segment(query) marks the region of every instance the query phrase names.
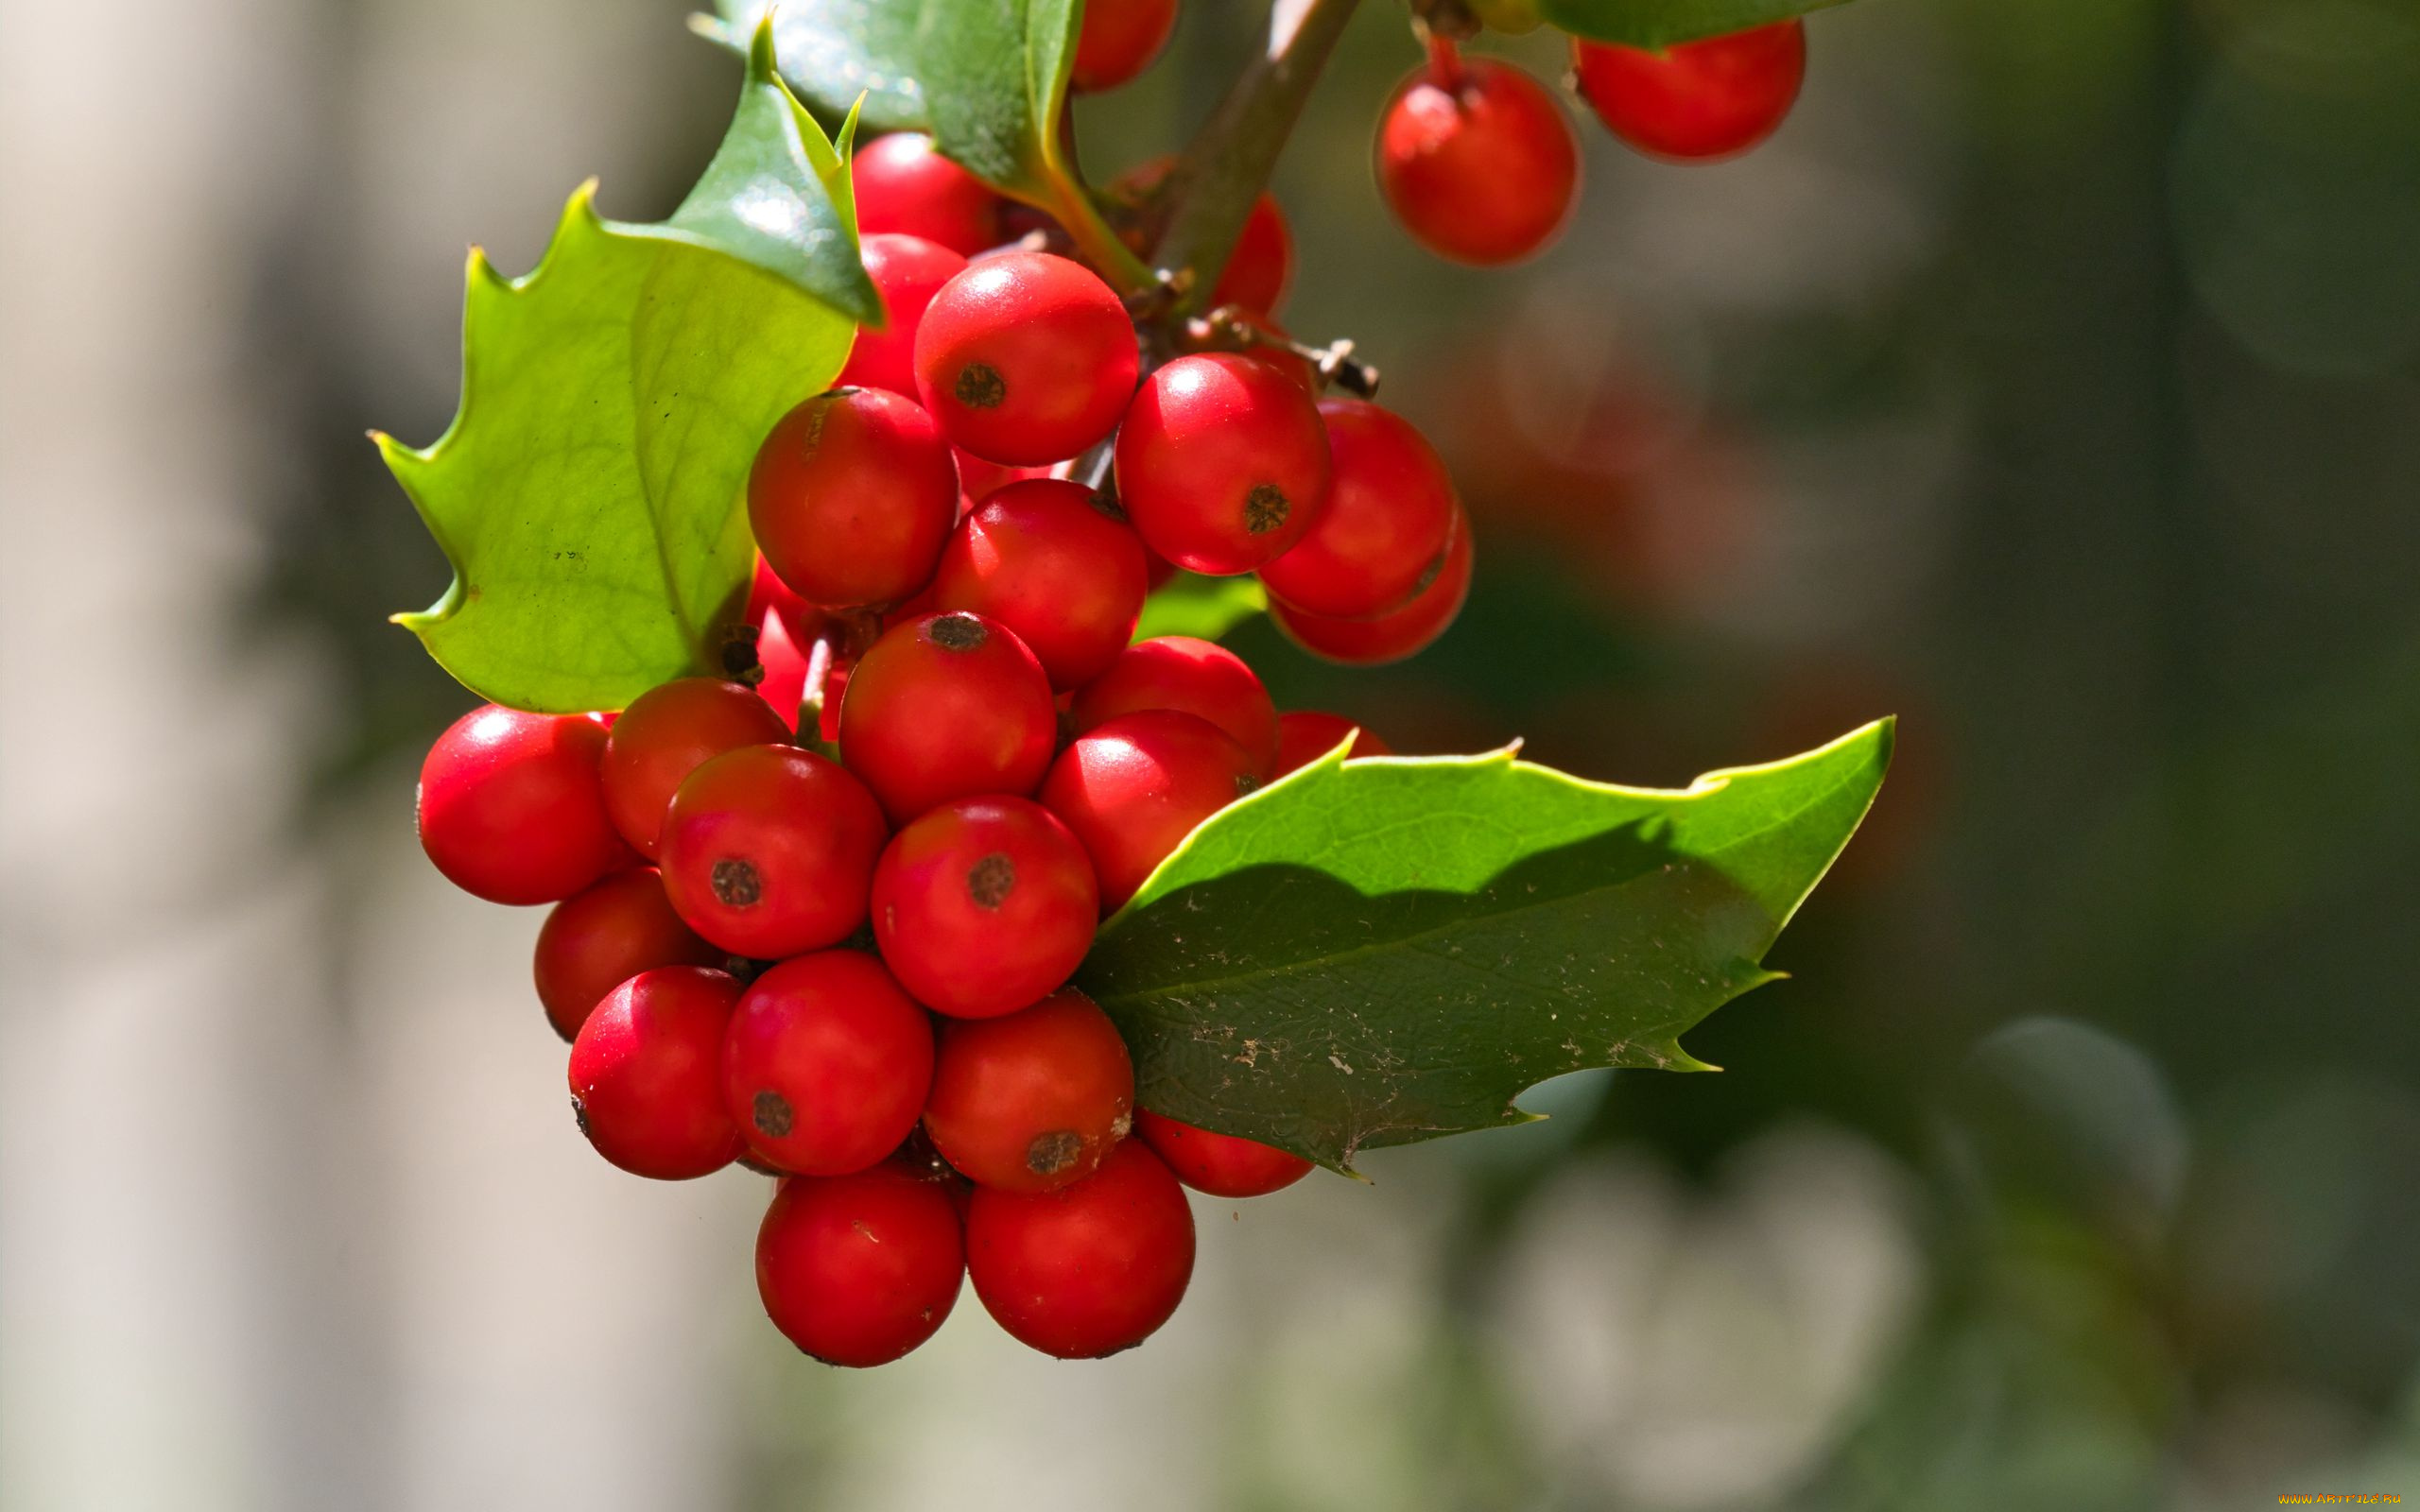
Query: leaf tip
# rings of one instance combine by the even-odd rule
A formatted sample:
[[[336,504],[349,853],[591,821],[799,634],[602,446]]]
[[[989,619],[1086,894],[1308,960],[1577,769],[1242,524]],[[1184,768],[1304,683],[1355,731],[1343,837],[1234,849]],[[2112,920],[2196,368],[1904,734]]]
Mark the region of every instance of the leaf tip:
[[[762,84],[778,77],[776,51],[774,37],[774,17],[777,7],[769,6],[761,15],[749,42],[747,68],[749,82]]]

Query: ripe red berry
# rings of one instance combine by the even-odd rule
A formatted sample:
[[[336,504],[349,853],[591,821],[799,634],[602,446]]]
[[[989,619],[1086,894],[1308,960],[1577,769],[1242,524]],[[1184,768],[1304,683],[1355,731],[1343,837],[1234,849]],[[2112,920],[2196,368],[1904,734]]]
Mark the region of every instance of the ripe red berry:
[[[832,1177],[787,1177],[781,1181],[760,1228],[756,1245],[756,1278],[761,1299],[771,1321],[801,1350],[829,1365],[866,1367],[898,1359],[921,1345],[942,1326],[955,1303],[964,1274],[963,1236],[958,1210],[944,1187],[886,1163],[853,1175]]]
[[[914,593],[929,580],[942,542],[957,519],[958,480],[949,447],[931,418],[911,400],[881,388],[840,388],[807,401],[785,415],[767,437],[752,467],[747,489],[750,526],[766,558],[782,580],[811,603],[835,607],[886,605]]]
[[[768,970],[742,993],[722,1045],[721,1073],[725,1108],[755,1156],[781,1170],[811,1176],[837,1176],[869,1168],[894,1150],[917,1125],[932,1077],[934,1040],[930,1017],[909,998],[879,961],[857,951],[833,950],[794,957]]]
[[[966,266],[966,258],[951,249],[920,236],[887,233],[862,236],[860,250],[864,268],[883,304],[888,322],[882,329],[861,328],[835,387],[873,387],[913,398],[914,392],[913,352],[915,334],[935,292]]]
[[[749,625],[762,627],[774,612],[782,614],[795,637],[810,641],[821,627],[823,617],[774,574],[760,552],[756,556],[745,620]]]
[[[488,704],[461,717],[438,739],[421,766],[416,820],[424,849],[440,871],[457,885],[489,902],[524,905],[560,901],[586,888],[612,868],[632,859],[608,815],[598,766],[608,737],[603,722],[582,715],[547,715]]]
[[[1009,627],[1036,655],[1056,689],[1073,688],[1098,676],[1113,662],[1132,635],[1148,588],[1143,547],[1132,528],[1106,511],[1100,494],[1072,481],[1045,478],[1010,484],[990,495],[961,522],[943,549],[934,583],[933,602],[938,609],[973,611]]]
[[[1167,43],[1177,18],[1177,0],[1086,0],[1070,77],[1071,87],[1080,92],[1097,92],[1114,88],[1133,78],[1153,61]]]
[[[1171,710],[1199,715],[1231,735],[1250,755],[1253,775],[1266,779],[1274,773],[1279,748],[1278,717],[1270,697],[1256,675],[1237,654],[1213,643],[1186,636],[1162,636],[1126,647],[1108,668],[1078,694],[1071,710],[1072,728],[1080,735],[1123,714],[1151,710]]]
[[[725,954],[698,936],[680,919],[666,900],[657,872],[652,868],[634,868],[611,874],[584,891],[554,906],[541,928],[534,952],[534,985],[551,1024],[567,1042],[573,1040],[596,1004],[616,986],[642,971],[668,965],[719,965]]]
[[[1288,637],[1305,649],[1326,660],[1351,665],[1377,665],[1406,659],[1431,644],[1452,624],[1468,594],[1473,568],[1472,532],[1466,516],[1458,515],[1453,540],[1434,578],[1402,608],[1370,620],[1339,620],[1303,613],[1277,600],[1270,604],[1270,617]]]
[[[680,965],[645,971],[618,985],[596,1005],[574,1040],[567,1070],[573,1105],[580,1129],[603,1157],[625,1171],[661,1180],[701,1177],[730,1163],[743,1149],[740,1134],[725,1111],[719,1075],[722,1040],[739,991],[736,980],[721,971]]]
[[[903,132],[881,136],[856,149],[850,166],[860,236],[888,233],[918,236],[970,258],[1002,242],[1000,198],[972,174],[940,153],[925,134]]]
[[[1070,458],[1110,433],[1132,394],[1140,362],[1134,329],[1116,295],[1094,272],[1068,259],[1040,252],[1014,252],[977,261],[935,294],[917,334],[915,363],[919,397],[953,442],[994,462],[1028,466]]]
[[[1276,315],[1289,290],[1293,273],[1294,255],[1290,230],[1280,204],[1266,191],[1256,198],[1213,293],[1212,306],[1235,305],[1265,317]]]
[[[1560,231],[1575,199],[1580,163],[1574,132],[1554,98],[1537,80],[1512,64],[1473,57],[1452,60],[1447,71],[1430,65],[1408,77],[1389,104],[1376,142],[1376,173],[1381,190],[1399,221],[1426,248],[1444,258],[1478,266],[1514,263],[1542,249]]]
[[[1118,498],[1148,546],[1181,567],[1215,576],[1250,572],[1290,549],[1311,529],[1326,502],[1331,472],[1326,437],[1314,402],[1276,366],[1229,352],[1182,356],[1157,369],[1137,393],[1119,428],[1115,454]]]
[[[1095,934],[1098,913],[1098,886],[1082,846],[1057,817],[1028,799],[991,796],[957,799],[928,812],[896,833],[874,870],[872,909],[874,936],[884,959],[916,1000],[938,1011],[963,1018],[993,1017],[1028,1006],[1062,985],[1082,960]]]
[[[1288,1186],[1308,1173],[1313,1162],[1283,1150],[1244,1139],[1201,1129],[1145,1109],[1136,1110],[1136,1132],[1184,1184],[1216,1197],[1241,1198],[1266,1194]]]
[[[1789,113],[1804,79],[1806,49],[1803,22],[1794,18],[1754,28],[1653,50],[1574,39],[1578,89],[1609,130],[1638,150],[1671,162],[1707,162],[1742,152],[1768,137]]]
[[[661,850],[664,885],[676,912],[700,936],[728,951],[756,959],[774,959],[836,944],[865,923],[872,870],[887,835],[882,813],[864,784],[833,762],[795,747],[770,744],[740,747],[706,762],[682,784],[667,814]]]
[[[1190,1207],[1168,1168],[1140,1141],[1127,1141],[1087,1179],[1051,1193],[1025,1195],[978,1188],[971,1200],[966,1227],[969,1276],[982,1303],[1003,1329],[1028,1346],[1061,1358],[1098,1358],[1133,1347],[1164,1324],[1182,1300],[1192,1272],[1195,1240]]]
[[[1133,1078],[1129,1055],[1112,1022],[1088,997],[1067,988],[1004,1018],[944,1021],[924,1125],[933,1143],[950,1165],[983,1187],[1014,1192],[1042,1192],[1067,1185],[1090,1175],[1131,1128]]]
[[[1196,715],[1166,710],[1120,715],[1076,738],[1059,757],[1043,784],[1040,799],[1073,831],[1093,861],[1105,915],[1126,902],[1168,853],[1202,820],[1258,785],[1254,761],[1229,734]]]
[[[634,699],[609,732],[600,768],[609,813],[621,834],[650,860],[658,856],[661,829],[675,791],[693,771],[710,758],[741,747],[786,740],[789,726],[754,689],[716,678],[688,678],[662,684]]]
[[[1299,544],[1260,570],[1260,578],[1271,595],[1303,611],[1343,620],[1372,617],[1404,606],[1437,569],[1454,529],[1459,505],[1450,476],[1435,452],[1409,422],[1372,403],[1336,398],[1321,404],[1334,471],[1328,506]]]
[[[1056,713],[1046,675],[1032,652],[1002,626],[971,613],[953,611],[929,614],[887,631],[851,671],[842,706],[838,737],[847,767],[872,789],[894,822],[902,823],[951,799],[989,793],[1030,794],[1047,768],[1056,739]]]
[[[1276,775],[1286,775],[1327,754],[1349,736],[1354,740],[1347,758],[1393,755],[1392,747],[1373,732],[1341,716],[1322,712],[1288,712],[1279,716],[1279,751]]]

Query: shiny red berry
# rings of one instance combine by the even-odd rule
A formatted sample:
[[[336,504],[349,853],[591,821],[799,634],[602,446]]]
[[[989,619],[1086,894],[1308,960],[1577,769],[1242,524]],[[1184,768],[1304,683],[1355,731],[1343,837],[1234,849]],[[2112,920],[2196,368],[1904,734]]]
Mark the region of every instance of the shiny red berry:
[[[1356,722],[1332,713],[1304,711],[1285,713],[1279,716],[1279,752],[1276,775],[1288,774],[1327,754],[1349,736],[1354,740],[1347,758],[1393,755],[1390,745]]]
[[[725,1111],[718,1075],[723,1037],[740,988],[735,979],[718,971],[679,965],[645,971],[616,986],[592,1010],[573,1043],[567,1071],[573,1105],[580,1129],[605,1160],[633,1174],[660,1179],[684,1179],[706,1175],[731,1162],[743,1149],[740,1134]]]
[[[1133,1079],[1128,1051],[1111,1021],[1088,997],[1069,988],[1004,1018],[944,1021],[923,1126],[948,1164],[985,1188],[1038,1193],[1067,1185],[1094,1172],[1131,1128]]]
[[[717,966],[726,954],[700,938],[681,920],[665,895],[658,873],[651,868],[633,868],[612,874],[553,908],[541,928],[534,950],[534,985],[551,1024],[566,1041],[572,1041],[597,1003],[616,986],[646,970],[673,965]]]
[[[916,1000],[940,1012],[964,1018],[994,1017],[1029,1005],[1064,983],[1089,949],[1098,919],[1098,893],[1090,862],[1079,841],[1055,816],[1031,800],[1000,795],[957,799],[928,812],[900,831],[886,850],[874,873],[872,907],[874,935],[884,959]]]
[[[1230,735],[1197,715],[1166,710],[1121,715],[1074,739],[1054,764],[1038,796],[1073,831],[1093,861],[1104,913],[1112,912],[1131,898],[1156,867],[1205,818],[1259,785],[1253,760]]]
[[[1126,647],[1102,674],[1079,692],[1070,711],[1074,730],[1080,735],[1123,714],[1151,710],[1169,710],[1197,714],[1230,734],[1251,757],[1253,775],[1266,779],[1274,775],[1279,747],[1278,715],[1262,681],[1238,655],[1214,643],[1184,636],[1161,636]]]
[[[1252,571],[1289,550],[1312,528],[1326,502],[1331,475],[1327,441],[1315,404],[1279,367],[1236,353],[1213,352],[1180,357],[1157,369],[1136,394],[1118,430],[1115,456],[1118,498],[1147,546],[1181,567],[1206,574],[1230,575]]]
[[[966,266],[966,258],[951,249],[919,236],[887,233],[863,236],[859,249],[864,268],[881,301],[888,321],[882,328],[861,328],[835,387],[869,387],[914,397],[913,353],[915,335],[926,307],[939,289]]]
[[[422,765],[416,819],[424,849],[440,871],[458,886],[492,902],[525,905],[561,901],[581,891],[612,868],[633,859],[610,819],[598,769],[608,735],[604,723],[585,716],[536,714],[489,704],[461,717],[438,739]]]
[[[1158,1155],[1181,1183],[1213,1196],[1241,1198],[1266,1194],[1294,1183],[1310,1171],[1313,1162],[1283,1150],[1244,1139],[1201,1129],[1145,1109],[1137,1109],[1135,1133]]]
[[[1046,675],[1033,653],[1004,627],[974,614],[955,611],[928,614],[887,631],[850,672],[838,731],[844,762],[874,793],[894,822],[902,823],[951,799],[983,794],[1029,795],[1047,769],[1056,739],[1056,713]]]
[[[1070,481],[1046,478],[1011,483],[990,495],[961,522],[945,545],[934,581],[933,603],[937,609],[969,610],[1009,627],[1039,659],[1056,690],[1071,689],[1096,677],[1115,660],[1132,635],[1148,589],[1144,550],[1132,528],[1108,512],[1098,492]]]
[[[1369,618],[1403,607],[1439,567],[1458,516],[1458,501],[1450,475],[1434,451],[1408,421],[1375,404],[1357,399],[1333,399],[1318,406],[1326,426],[1333,470],[1328,507],[1299,544],[1260,570],[1261,580],[1271,595],[1305,612],[1342,619]]]
[[[1366,620],[1339,620],[1306,614],[1273,600],[1270,616],[1288,636],[1305,649],[1326,660],[1351,665],[1377,665],[1403,660],[1429,645],[1453,623],[1467,596],[1473,570],[1472,532],[1466,516],[1458,516],[1454,538],[1434,578],[1407,605],[1387,614]]]
[[[783,741],[789,732],[788,725],[753,688],[717,679],[692,677],[659,685],[632,702],[609,732],[600,768],[608,809],[618,831],[650,860],[658,856],[661,829],[674,793],[694,770],[711,758],[740,747]]]
[[[1165,1323],[1182,1300],[1191,1276],[1196,1245],[1191,1211],[1178,1182],[1159,1158],[1139,1141],[1126,1141],[1090,1178],[1054,1192],[1026,1195],[978,1188],[972,1197],[966,1226],[969,1277],[986,1309],[1007,1332],[1032,1348],[1060,1358],[1098,1358],[1135,1346]]]
[[[677,912],[700,936],[730,952],[755,959],[774,959],[836,944],[864,923],[873,868],[888,834],[881,811],[864,784],[831,761],[790,745],[742,747],[705,763],[682,784],[667,814],[661,852],[664,885]]]
[[[1213,306],[1235,305],[1264,317],[1276,315],[1290,289],[1294,267],[1293,243],[1288,220],[1276,199],[1265,191],[1254,202],[1212,296]]]
[[[749,524],[766,559],[783,581],[812,604],[836,607],[886,605],[914,593],[929,581],[942,542],[956,521],[959,488],[950,449],[931,417],[911,400],[881,388],[842,388],[807,400],[778,421],[757,454],[747,484]]]
[[[855,950],[830,950],[795,957],[769,969],[743,991],[722,1044],[721,1073],[725,1108],[756,1157],[780,1170],[811,1176],[836,1176],[867,1169],[893,1151],[917,1125],[931,1079],[935,1047],[931,1021],[877,959]]]
[[[850,163],[859,235],[892,233],[921,237],[970,258],[1003,242],[1000,198],[971,173],[941,154],[925,134],[903,132],[881,136],[858,148]]]
[[[789,1177],[780,1182],[755,1242],[759,1296],[771,1321],[801,1350],[829,1365],[864,1367],[898,1360],[940,1329],[954,1306],[965,1271],[959,1211],[944,1187],[890,1163],[836,1178]]]
[[[1580,165],[1576,138],[1559,105],[1543,85],[1514,65],[1472,57],[1421,69],[1405,80],[1388,106],[1376,142],[1376,174],[1381,190],[1399,221],[1425,246],[1440,256],[1477,266],[1514,263],[1542,249],[1562,229],[1575,198]]]
[[[1072,457],[1110,433],[1133,392],[1140,361],[1133,326],[1115,293],[1094,272],[1068,259],[1040,252],[1015,252],[978,260],[942,287],[927,306],[917,335],[915,360],[919,398],[953,442],[994,462],[1030,466]]]
[[[1766,139],[1787,116],[1799,92],[1805,72],[1806,46],[1803,22],[1793,18],[1751,29],[1651,50],[1574,39],[1574,58],[1579,90],[1609,130],[1635,149],[1668,161],[1700,163],[1736,155]]]
[[[1124,84],[1144,71],[1166,46],[1177,21],[1177,0],[1086,0],[1070,77],[1071,87],[1080,92],[1098,92]]]

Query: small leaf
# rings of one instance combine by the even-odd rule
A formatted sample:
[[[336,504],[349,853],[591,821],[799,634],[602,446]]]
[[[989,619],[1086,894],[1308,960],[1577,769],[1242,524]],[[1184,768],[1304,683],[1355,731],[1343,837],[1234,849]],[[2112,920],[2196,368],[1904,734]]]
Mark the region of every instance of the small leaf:
[[[1562,29],[1581,36],[1639,47],[1659,48],[1692,40],[1737,32],[1839,4],[1844,0],[1539,0],[1544,19]]]
[[[546,713],[618,707],[666,679],[712,668],[752,568],[751,545],[737,498],[756,446],[783,410],[826,386],[846,358],[857,318],[879,311],[857,260],[845,165],[838,150],[772,74],[769,39],[760,38],[733,128],[694,192],[664,225],[625,225],[598,217],[587,185],[573,197],[537,269],[509,284],[475,250],[465,304],[463,396],[456,419],[436,444],[416,450],[377,435],[383,455],[455,568],[454,584],[430,610],[398,616],[447,670],[484,698]]]
[[[1215,642],[1246,618],[1267,611],[1267,596],[1257,577],[1247,576],[1215,577],[1182,572],[1148,597],[1132,639],[1139,641],[1166,635],[1183,635]]]
[[[1135,1058],[1140,1104],[1186,1123],[1274,1144],[1342,1171],[1361,1149],[1525,1122],[1512,1100],[1537,1081],[1592,1066],[1702,1070],[1678,1037],[1729,999],[1773,977],[1759,961],[1857,828],[1880,786],[1892,746],[1887,720],[1790,761],[1707,775],[1679,793],[1588,783],[1504,753],[1466,758],[1322,759],[1204,822],[1105,927],[1078,980],[1116,1021]]]

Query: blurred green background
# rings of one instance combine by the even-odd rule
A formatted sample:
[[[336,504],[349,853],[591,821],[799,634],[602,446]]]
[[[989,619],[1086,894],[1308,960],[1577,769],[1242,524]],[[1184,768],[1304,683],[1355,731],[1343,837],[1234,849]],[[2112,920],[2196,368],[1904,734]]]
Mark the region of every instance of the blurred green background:
[[[796,1356],[757,1314],[747,1255],[762,1182],[740,1172],[672,1189],[619,1178],[579,1145],[525,961],[536,921],[455,895],[419,861],[408,820],[417,753],[468,701],[383,614],[435,599],[446,569],[358,432],[433,438],[454,407],[462,246],[526,269],[574,183],[598,172],[609,215],[662,215],[713,148],[737,73],[662,0],[133,0],[102,17],[7,0],[0,83],[6,180],[5,562],[5,1040],[0,1042],[0,1500],[14,1507],[848,1508],[2227,1509],[2297,1494],[2420,1493],[2420,996],[2407,983],[2420,858],[2420,24],[2411,0],[1870,0],[1811,17],[1807,91],[1775,140],[1735,164],[1683,170],[1632,158],[1583,118],[1587,182],[1568,234],[1534,266],[1481,275],[1427,259],[1385,216],[1367,170],[1375,113],[1418,54],[1397,5],[1366,4],[1278,174],[1303,254],[1288,325],[1310,339],[1350,335],[1455,466],[1479,527],[1479,585],[1454,632],[1401,668],[1340,675],[1255,625],[1234,636],[1286,705],[1349,713],[1410,752],[1502,744],[1588,776],[1657,784],[1806,747],[1884,712],[1902,715],[1898,765],[1866,831],[1772,956],[1793,977],[1726,1008],[1689,1040],[1724,1075],[1583,1074],[1532,1092],[1550,1123],[1373,1156],[1370,1188],[1322,1176],[1250,1205],[1199,1201],[1203,1262],[1186,1309],[1145,1349],[1093,1366],[1025,1355],[968,1299],[933,1347],[880,1373],[835,1373]],[[1081,153],[1097,180],[1178,144],[1256,40],[1260,4],[1191,0],[1175,47],[1139,85],[1080,106]],[[1544,34],[1502,45],[1549,77],[1564,62]]]

